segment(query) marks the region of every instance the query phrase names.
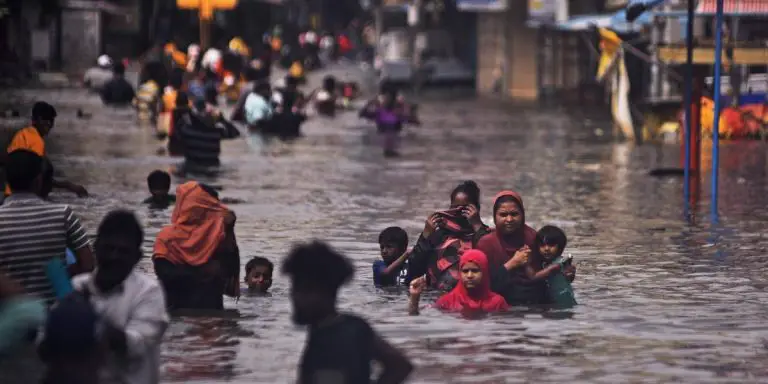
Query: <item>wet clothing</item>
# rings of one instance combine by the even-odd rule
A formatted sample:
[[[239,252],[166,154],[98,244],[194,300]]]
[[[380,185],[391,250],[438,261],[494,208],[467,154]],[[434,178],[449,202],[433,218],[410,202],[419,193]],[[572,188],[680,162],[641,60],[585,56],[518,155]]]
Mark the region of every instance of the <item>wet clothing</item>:
[[[236,122],[245,122],[245,104],[248,97],[253,91],[254,87],[256,83],[254,81],[250,81],[243,84],[240,90],[240,94],[230,116],[230,120]]]
[[[160,88],[158,84],[154,81],[150,80],[140,85],[136,93],[134,101],[134,106],[137,110],[139,120],[145,122],[153,122],[156,120],[158,113],[158,103]]]
[[[258,122],[270,119],[274,113],[272,107],[267,99],[256,93],[250,93],[247,97],[244,106],[244,113],[245,121],[250,125],[256,125]]]
[[[113,326],[125,332],[127,351],[126,355],[111,353],[107,354],[105,363],[101,370],[101,383],[146,384],[156,384],[160,382],[160,347],[163,336],[170,322],[163,291],[158,281],[134,268],[119,287],[110,292],[100,292],[92,281],[94,274],[82,274],[74,277],[72,283],[77,291],[89,291],[89,299],[96,312]]]
[[[474,263],[479,267],[482,273],[481,283],[471,292],[467,290],[463,283],[459,283],[448,293],[439,298],[435,305],[436,308],[447,311],[468,311],[495,312],[507,310],[509,306],[502,296],[492,292],[490,287],[491,283],[491,279],[487,257],[482,251],[476,250],[468,250],[462,254],[459,262],[460,268],[469,263]]]
[[[45,306],[42,301],[27,297],[22,296],[0,301],[0,356],[14,353],[19,346],[26,344],[32,344],[32,335],[34,335],[38,326],[42,325],[45,319]]]
[[[476,240],[487,232],[487,228],[483,227],[479,231],[475,232],[467,220],[456,209],[439,212],[444,219],[445,225],[434,232],[428,239],[420,235],[409,259],[410,265],[410,279],[426,274],[429,287],[443,291],[451,291],[459,281],[459,263],[461,254],[465,251],[472,248]]]
[[[399,108],[390,109],[370,104],[360,112],[360,116],[374,121],[377,127],[377,131],[380,136],[381,143],[385,153],[395,153],[399,147],[399,135],[403,128],[403,124],[407,119]]]
[[[274,133],[284,138],[292,138],[300,136],[300,127],[306,119],[306,115],[302,112],[304,96],[301,92],[295,89],[284,88],[277,91],[275,97],[278,111],[274,117],[273,127],[275,131]]]
[[[299,384],[318,384],[333,383],[364,384],[371,383],[371,363],[373,359],[374,340],[376,336],[374,331],[366,321],[356,316],[343,314],[327,324],[311,326],[299,368]]]
[[[9,154],[14,151],[19,149],[31,151],[42,157],[44,157],[46,153],[45,148],[45,141],[36,128],[32,126],[28,126],[16,132],[7,148],[7,153]],[[5,185],[5,196],[9,196],[11,192],[10,186]]]
[[[398,269],[387,275],[383,273],[388,266],[386,262],[382,260],[375,260],[372,266],[373,270],[373,278],[375,287],[395,286],[397,285],[406,286],[410,284],[408,269],[408,260],[405,260]]]
[[[514,191],[503,191],[496,196],[494,204],[500,199],[508,196],[513,198],[518,202],[523,218],[523,226],[511,239],[502,237],[497,230],[478,240],[476,248],[484,252],[488,257],[492,275],[492,289],[496,292],[502,294],[510,305],[522,305],[539,304],[547,301],[545,282],[530,282],[525,272],[525,268],[518,268],[512,271],[507,271],[502,265],[512,258],[517,251],[526,245],[534,250],[535,245],[536,231],[525,224],[525,212],[522,197]]]
[[[67,247],[75,251],[89,246],[90,242],[86,232],[79,219],[68,205],[50,203],[31,193],[15,193],[8,197],[0,208],[0,270],[24,287],[25,291],[42,299],[50,306],[56,298],[51,282],[46,273],[46,265],[52,260],[57,258],[64,262]]]
[[[220,165],[221,141],[223,137],[223,131],[216,127],[214,123],[195,113],[189,113],[174,121],[173,137],[177,138],[182,148],[183,155],[185,160],[185,166],[192,167],[216,167]]]
[[[110,82],[105,85],[100,94],[102,100],[105,105],[114,105],[118,106],[123,105],[129,105],[133,100],[135,96],[135,92],[131,84],[122,76],[115,76]]]
[[[149,197],[142,202],[142,204],[147,204],[154,208],[165,208],[172,204],[176,203],[176,196],[169,193],[163,201],[158,201],[152,196]]]
[[[206,309],[223,309],[223,296],[231,283],[239,281],[239,252],[233,232],[225,227],[224,219],[228,209],[210,192],[202,185],[196,182],[188,182],[177,187],[177,202],[171,217],[171,224],[162,229],[156,239],[153,258],[155,270],[167,294],[167,300],[169,308]],[[214,274],[209,271],[218,269],[221,273]]]

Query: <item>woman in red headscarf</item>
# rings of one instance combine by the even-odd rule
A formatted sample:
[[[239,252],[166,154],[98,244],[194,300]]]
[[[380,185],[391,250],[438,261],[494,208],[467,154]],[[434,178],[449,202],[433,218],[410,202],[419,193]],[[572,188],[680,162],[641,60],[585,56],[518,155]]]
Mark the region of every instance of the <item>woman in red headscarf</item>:
[[[491,279],[487,256],[479,250],[468,250],[462,254],[459,265],[460,273],[460,282],[448,293],[438,299],[434,307],[441,310],[451,312],[474,312],[490,313],[508,310],[509,306],[502,296],[492,292],[490,286]],[[426,286],[426,277],[421,277],[412,281],[410,285],[410,292],[409,313],[416,316],[419,312],[419,304],[420,296]]]
[[[166,301],[170,309],[223,309],[223,295],[237,296],[239,291],[239,252],[234,234],[235,217],[233,212],[220,202],[217,192],[209,186],[192,181],[181,185],[177,189],[177,200],[171,219],[171,224],[167,226],[157,235],[153,255],[155,271],[166,293]]]
[[[507,302],[513,305],[545,304],[547,300],[545,283],[530,281],[525,270],[528,260],[535,248],[536,230],[525,224],[525,213],[522,196],[512,191],[502,191],[496,195],[493,208],[495,228],[493,232],[478,240],[476,248],[487,254],[491,270],[496,272],[493,278],[493,290],[503,295]],[[566,275],[573,275],[572,269]]]

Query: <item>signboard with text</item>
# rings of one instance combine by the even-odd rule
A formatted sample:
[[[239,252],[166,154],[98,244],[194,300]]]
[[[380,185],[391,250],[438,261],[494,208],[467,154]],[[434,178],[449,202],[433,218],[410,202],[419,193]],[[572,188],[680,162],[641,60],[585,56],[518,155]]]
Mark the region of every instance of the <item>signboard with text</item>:
[[[486,11],[505,11],[508,6],[507,0],[456,0],[456,4],[458,9],[464,11],[477,11],[481,12]]]
[[[553,23],[556,19],[557,5],[557,0],[528,0],[528,23],[536,25]]]

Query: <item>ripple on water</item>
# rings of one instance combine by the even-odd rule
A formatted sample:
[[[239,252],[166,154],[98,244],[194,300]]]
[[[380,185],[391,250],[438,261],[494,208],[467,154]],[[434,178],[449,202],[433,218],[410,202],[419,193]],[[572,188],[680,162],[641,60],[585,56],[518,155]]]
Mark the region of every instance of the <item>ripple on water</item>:
[[[681,180],[648,178],[648,168],[677,165],[678,157],[675,147],[631,146],[592,136],[596,126],[608,130],[606,122],[581,114],[493,106],[471,101],[450,101],[441,103],[422,102],[423,126],[408,130],[401,160],[385,160],[372,142],[371,131],[351,114],[332,120],[317,119],[306,124],[306,137],[292,144],[272,144],[250,139],[224,143],[224,173],[202,180],[223,187],[223,196],[244,200],[232,206],[238,214],[237,233],[243,260],[259,254],[279,263],[293,243],[312,238],[327,239],[353,259],[358,275],[341,293],[340,307],[366,316],[391,342],[406,352],[418,365],[414,383],[634,382],[741,383],[767,381],[768,292],[766,288],[766,152],[764,143],[729,143],[721,149],[721,226],[708,225],[708,188],[704,188],[691,225],[681,222]],[[377,235],[386,225],[404,226],[414,242],[428,213],[447,204],[448,194],[459,180],[474,178],[482,188],[482,215],[489,223],[493,196],[497,190],[514,188],[524,195],[527,220],[537,226],[551,223],[564,227],[580,273],[575,284],[580,305],[572,311],[558,312],[518,309],[508,314],[472,322],[426,309],[420,317],[407,317],[405,292],[379,292],[371,286],[370,262],[378,257]],[[170,216],[170,211],[153,211],[137,204],[147,196],[145,177],[153,169],[171,169],[177,161],[157,154],[160,143],[145,129],[137,126],[132,112],[100,108],[98,98],[78,90],[46,92],[24,91],[20,95],[28,100],[45,98],[57,105],[60,117],[50,139],[50,152],[65,177],[88,185],[94,197],[82,200],[56,193],[54,200],[73,204],[92,232],[104,214],[115,207],[135,208],[146,227],[145,253],[150,256],[154,237]],[[294,379],[305,333],[291,324],[287,281],[278,270],[270,297],[243,297],[237,302],[227,299],[226,306],[235,312],[214,316],[175,317],[163,347],[163,376],[170,382],[288,383]],[[88,120],[75,118],[77,108],[93,114]],[[139,267],[152,274],[148,257]]]

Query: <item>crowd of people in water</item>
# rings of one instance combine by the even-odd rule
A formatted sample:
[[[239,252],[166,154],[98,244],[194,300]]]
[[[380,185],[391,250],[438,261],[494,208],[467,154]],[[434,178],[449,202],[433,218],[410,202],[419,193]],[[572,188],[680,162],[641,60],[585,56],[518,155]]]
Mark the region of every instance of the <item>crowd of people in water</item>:
[[[50,201],[48,195],[54,187],[87,197],[85,187],[55,178],[44,140],[56,122],[56,109],[46,102],[33,105],[30,125],[14,134],[1,159],[6,179],[5,199],[0,207],[0,383],[114,383],[147,384],[160,382],[160,349],[172,312],[192,309],[223,310],[225,297],[257,299],[268,293],[274,279],[274,262],[260,256],[250,257],[241,272],[242,259],[236,236],[237,216],[215,187],[196,181],[185,181],[171,194],[172,175],[158,169],[147,176],[149,209],[172,209],[170,221],[155,237],[151,259],[156,279],[136,267],[143,258],[144,229],[132,211],[114,210],[101,219],[93,242],[72,207]],[[536,230],[527,225],[522,195],[510,190],[497,193],[492,209],[494,228],[481,221],[480,189],[474,181],[463,181],[452,191],[446,209],[430,214],[412,247],[406,230],[397,226],[384,229],[378,238],[381,259],[373,262],[373,286],[408,294],[408,314],[418,315],[422,308],[421,295],[428,289],[441,295],[430,307],[471,317],[504,311],[521,306],[571,307],[577,303],[571,286],[576,270],[566,251],[567,237],[563,230],[551,225]],[[298,383],[371,383],[373,361],[382,366],[377,383],[402,383],[414,369],[408,358],[376,333],[364,318],[336,311],[337,293],[356,271],[347,258],[321,241],[296,245],[282,261],[281,271],[290,281],[294,323],[309,326],[309,334],[298,371]],[[223,117],[217,105],[218,95],[234,84],[216,70],[224,58],[214,60],[190,49],[183,59],[174,46],[167,46],[170,70],[161,62],[146,63],[138,91],[124,79],[125,65],[100,57],[99,65],[113,73],[106,81],[94,70],[85,78],[91,86],[97,86],[106,105],[134,105],[142,122],[154,124],[167,139],[168,153],[184,155],[186,166],[217,167],[221,139],[237,137],[239,130]],[[241,54],[243,80],[235,95],[232,121],[242,121],[261,134],[297,136],[307,100],[315,102],[318,112],[333,117],[339,99],[355,95],[330,77],[306,99],[297,89],[303,74],[292,73],[276,95],[267,81],[271,65],[267,55],[245,62]],[[359,114],[375,121],[385,141],[385,155],[396,156],[397,135],[405,122],[419,123],[414,110],[393,87],[366,105]],[[232,41],[226,55],[247,50]]]
[[[126,62],[115,62],[105,54],[97,59],[97,66],[86,72],[83,83],[98,92],[106,106],[134,106],[141,124],[153,127],[159,137],[166,140],[166,151],[173,156],[183,156],[188,167],[194,169],[217,166],[221,140],[233,139],[241,136],[238,126],[265,137],[289,140],[301,136],[301,127],[310,113],[327,118],[334,118],[338,112],[353,109],[361,94],[358,83],[327,76],[319,88],[306,92],[301,89],[306,82],[306,72],[331,62],[333,57],[345,54],[349,49],[341,38],[327,41],[330,36],[319,37],[313,30],[300,34],[295,49],[283,43],[278,29],[271,35],[266,36],[261,46],[252,50],[240,37],[234,37],[224,48],[212,47],[203,52],[198,44],[190,44],[184,53],[172,42],[165,45],[159,56],[147,55],[143,61],[136,91],[125,78]],[[359,109],[359,117],[375,123],[381,140],[384,156],[391,157],[398,155],[399,136],[405,124],[419,125],[416,106],[408,103],[395,84],[381,84],[380,93]],[[285,66],[289,74],[273,83],[272,69],[275,64]],[[224,110],[228,104],[232,107],[232,113],[225,117]],[[321,54],[329,48],[336,53]]]

